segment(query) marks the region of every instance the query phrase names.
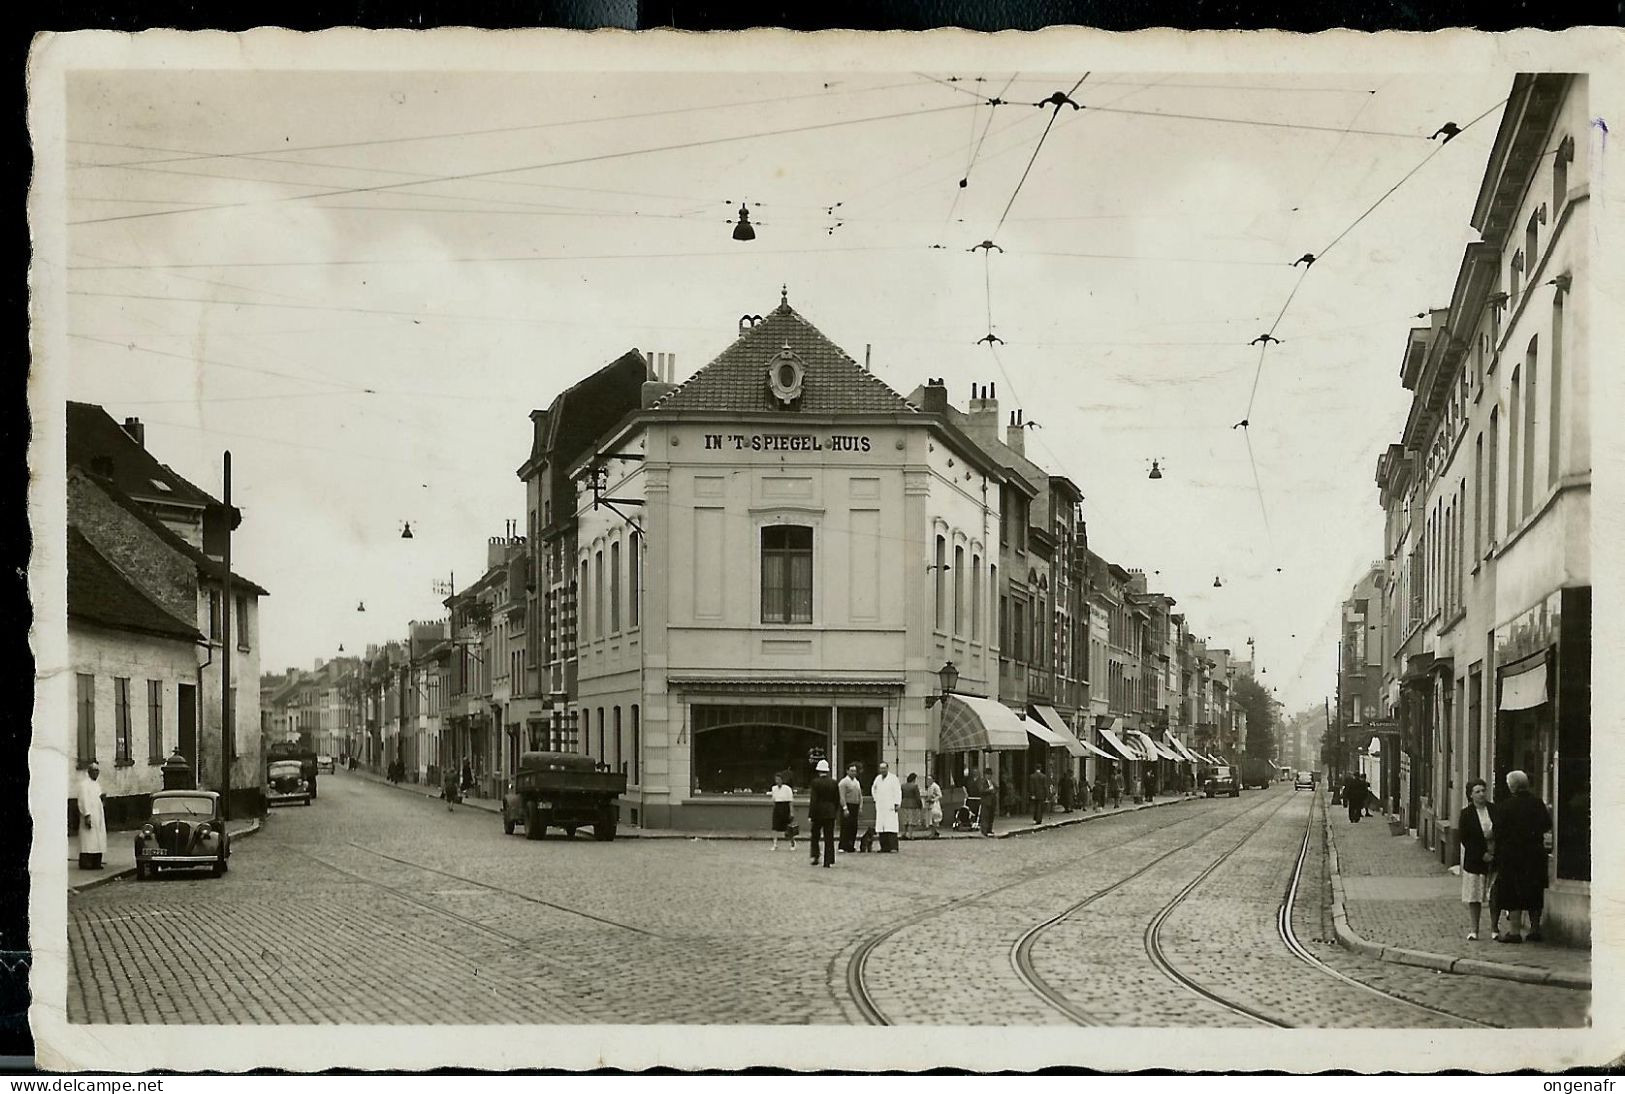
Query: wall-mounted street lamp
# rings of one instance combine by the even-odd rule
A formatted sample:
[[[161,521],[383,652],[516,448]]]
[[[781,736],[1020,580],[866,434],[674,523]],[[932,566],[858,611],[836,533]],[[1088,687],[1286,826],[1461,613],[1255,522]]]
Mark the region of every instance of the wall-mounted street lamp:
[[[959,677],[959,671],[952,661],[947,661],[938,672],[940,690],[939,694],[925,697],[925,706],[929,708],[939,703],[944,703],[954,693]]]

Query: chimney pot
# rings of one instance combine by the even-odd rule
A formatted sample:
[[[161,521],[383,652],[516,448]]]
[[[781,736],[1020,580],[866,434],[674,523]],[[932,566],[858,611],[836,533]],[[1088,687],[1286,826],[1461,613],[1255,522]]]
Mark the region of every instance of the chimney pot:
[[[122,427],[124,432],[139,445],[144,448],[144,426],[137,417],[126,417]]]

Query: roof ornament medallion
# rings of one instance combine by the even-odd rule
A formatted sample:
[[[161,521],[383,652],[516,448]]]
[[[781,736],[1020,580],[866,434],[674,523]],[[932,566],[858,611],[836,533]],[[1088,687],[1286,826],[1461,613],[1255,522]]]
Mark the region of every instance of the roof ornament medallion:
[[[786,342],[780,352],[770,359],[767,368],[767,379],[770,391],[783,407],[790,408],[801,398],[806,372],[806,365]]]

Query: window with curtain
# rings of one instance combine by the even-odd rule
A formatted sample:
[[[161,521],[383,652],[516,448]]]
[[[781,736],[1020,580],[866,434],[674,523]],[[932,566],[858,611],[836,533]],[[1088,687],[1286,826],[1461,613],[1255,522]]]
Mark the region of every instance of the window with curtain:
[[[1507,531],[1509,535],[1515,530],[1521,518],[1519,505],[1521,496],[1518,486],[1518,474],[1521,462],[1520,432],[1521,422],[1521,367],[1514,367],[1510,380],[1509,411],[1507,422],[1507,433],[1506,520]]]
[[[637,629],[640,625],[641,567],[641,536],[636,532],[631,532],[628,541],[628,572],[627,595],[628,621],[629,629]]]
[[[934,628],[940,632],[945,629],[946,563],[946,541],[944,536],[936,535],[934,543],[934,560],[932,570],[934,578]]]
[[[594,553],[593,589],[594,637],[602,637],[608,634],[605,621],[605,592],[604,553],[601,548]]]
[[[83,766],[96,759],[96,752],[94,676],[89,674],[76,674],[77,695],[76,701],[77,748],[79,766]]]
[[[953,572],[954,576],[953,632],[956,637],[964,636],[965,612],[965,554],[963,546],[955,545],[954,552]]]
[[[981,559],[979,555],[973,554],[971,565],[971,592],[970,603],[971,625],[971,640],[978,641],[982,638],[981,629],[982,613],[981,608],[982,598]]]
[[[1526,516],[1533,512],[1536,444],[1537,373],[1538,337],[1530,339],[1524,365],[1524,390],[1523,395],[1525,411],[1521,482],[1521,512]]]
[[[761,530],[762,623],[812,623],[813,536],[811,527],[795,525],[772,525]],[[939,623],[941,609],[939,592]]]
[[[161,763],[165,757],[164,750],[163,705],[163,682],[159,680],[147,680],[147,698],[149,745],[149,761],[153,763]]]
[[[115,762],[119,764],[133,763],[132,752],[129,683],[129,678],[114,678],[115,718]]]

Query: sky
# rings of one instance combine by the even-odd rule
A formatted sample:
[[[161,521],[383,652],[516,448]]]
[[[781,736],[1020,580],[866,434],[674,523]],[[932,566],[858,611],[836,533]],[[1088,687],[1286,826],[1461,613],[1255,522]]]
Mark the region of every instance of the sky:
[[[973,383],[997,383],[1001,408],[1024,410],[1031,458],[1080,485],[1092,548],[1175,598],[1197,635],[1244,655],[1251,637],[1264,681],[1291,710],[1319,704],[1332,691],[1340,600],[1382,549],[1375,459],[1399,434],[1409,402],[1398,380],[1401,351],[1417,313],[1447,304],[1511,73],[1434,74],[1138,72],[654,73],[103,70],[68,74],[68,395],[144,421],[149,449],[218,496],[222,449],[233,452],[236,568],[271,591],[261,608],[261,668],[275,671],[404,635],[408,621],[442,615],[435,581],[471,582],[484,568],[486,539],[523,520],[530,409],[630,348],[675,353],[679,381],[721,353],[743,315],[776,307],[781,289],[804,317],[901,393],[939,375],[962,409]],[[748,203],[756,240],[730,238],[740,202]],[[1428,138],[1447,121],[1466,128],[1448,143]],[[1059,92],[1083,107],[1033,105]]]

